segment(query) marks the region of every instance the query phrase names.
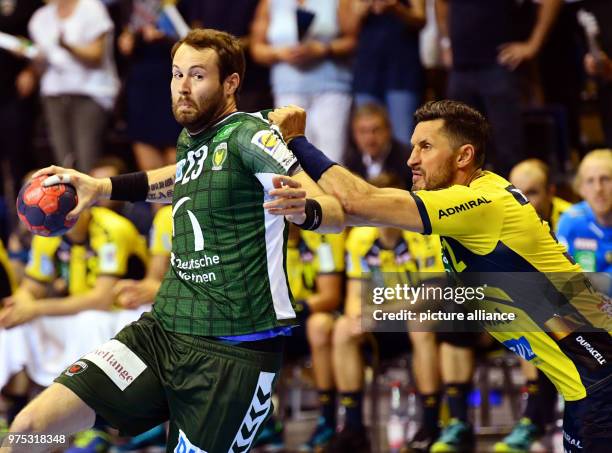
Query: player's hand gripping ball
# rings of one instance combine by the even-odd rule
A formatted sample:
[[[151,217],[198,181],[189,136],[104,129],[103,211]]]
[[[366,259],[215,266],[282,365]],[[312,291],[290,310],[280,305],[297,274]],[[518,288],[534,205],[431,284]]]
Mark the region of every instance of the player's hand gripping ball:
[[[20,219],[32,233],[43,236],[60,236],[64,234],[75,224],[77,219],[67,220],[65,215],[76,207],[78,200],[75,188],[68,184],[58,184],[43,188],[42,183],[49,175],[42,175],[27,182],[20,190],[16,203],[18,215]]]

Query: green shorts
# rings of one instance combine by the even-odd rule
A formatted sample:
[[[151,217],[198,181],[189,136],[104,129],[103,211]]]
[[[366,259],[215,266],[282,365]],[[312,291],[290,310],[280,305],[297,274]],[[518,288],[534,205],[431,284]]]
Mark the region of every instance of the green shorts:
[[[280,370],[282,353],[257,351],[237,346],[230,346],[209,338],[177,334],[165,331],[151,314],[146,313],[137,321],[127,326],[113,339],[86,355],[66,369],[55,381],[69,388],[112,426],[129,435],[141,433],[165,421],[170,420],[167,451],[206,453],[246,452],[265,421],[273,412],[272,393]]]

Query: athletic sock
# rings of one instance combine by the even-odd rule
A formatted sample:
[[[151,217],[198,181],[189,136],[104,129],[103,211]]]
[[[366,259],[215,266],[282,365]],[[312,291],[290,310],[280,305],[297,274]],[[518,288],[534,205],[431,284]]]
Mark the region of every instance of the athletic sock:
[[[468,396],[472,387],[472,383],[454,383],[445,385],[445,392],[449,407],[450,417],[458,419],[464,422],[468,422]]]
[[[345,426],[350,429],[355,430],[363,428],[362,413],[362,402],[363,394],[362,390],[357,392],[342,392],[341,395],[340,403],[345,409]]]
[[[438,432],[439,424],[440,392],[429,394],[419,394],[419,398],[423,413],[423,428],[428,432],[434,434]]]
[[[538,406],[538,398],[540,390],[537,380],[528,380],[526,383],[526,389],[527,399],[524,414],[525,417],[530,419],[532,423],[537,424],[539,423],[538,416],[539,409]]]
[[[336,390],[319,390],[318,392],[321,415],[325,421],[325,424],[335,429],[336,423]]]

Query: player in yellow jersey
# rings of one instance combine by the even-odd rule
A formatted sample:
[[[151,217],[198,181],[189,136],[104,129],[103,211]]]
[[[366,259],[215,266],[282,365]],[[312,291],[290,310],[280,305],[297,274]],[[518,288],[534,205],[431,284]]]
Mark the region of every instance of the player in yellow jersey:
[[[6,407],[6,427],[0,418],[0,432],[8,427],[18,412],[25,406],[27,399],[25,392],[27,388],[27,376],[22,371],[25,361],[22,342],[23,338],[20,332],[11,332],[0,330],[0,388]],[[3,299],[9,297],[16,288],[16,278],[7,252],[1,239],[0,241],[0,308]]]
[[[372,186],[331,161],[304,138],[305,114],[302,109],[292,106],[272,112],[270,119],[279,126],[290,147],[306,171],[328,193],[335,195],[342,203],[348,224],[392,226],[417,232],[440,235],[446,264],[457,280],[469,286],[489,287],[483,300],[473,308],[514,314],[515,319],[506,319],[503,323],[486,325],[490,333],[510,349],[535,365],[551,379],[566,401],[564,419],[564,449],[569,452],[607,452],[612,441],[612,341],[608,332],[612,330],[612,319],[603,309],[602,296],[594,291],[587,278],[551,233],[549,225],[541,220],[525,196],[507,181],[494,173],[482,170],[489,125],[480,113],[464,104],[452,100],[426,103],[415,114],[417,124],[412,138],[413,151],[408,162],[413,172],[413,192]],[[304,192],[292,178],[276,177],[275,184],[279,188],[270,192],[276,199],[265,204],[270,213],[281,215],[295,211],[296,199],[304,199]],[[450,445],[445,451],[458,451]]]
[[[141,280],[131,279],[125,279],[120,281],[114,289],[119,305],[125,308],[134,308],[148,304],[152,304],[163,279],[164,275],[168,269],[170,261],[172,242],[172,206],[168,205],[159,209],[154,218],[149,238],[150,243],[149,248],[150,257],[145,278]]]
[[[545,432],[547,425],[554,421],[555,406],[557,395],[556,389],[549,379],[527,360],[521,359],[521,367],[526,380],[526,400],[523,415],[510,434],[494,446],[495,452],[527,453],[531,448]],[[525,195],[542,220],[548,222],[552,231],[556,231],[557,224],[560,217],[572,204],[554,195],[556,189],[550,177],[550,170],[547,164],[538,159],[532,158],[519,163],[510,172],[509,181]]]

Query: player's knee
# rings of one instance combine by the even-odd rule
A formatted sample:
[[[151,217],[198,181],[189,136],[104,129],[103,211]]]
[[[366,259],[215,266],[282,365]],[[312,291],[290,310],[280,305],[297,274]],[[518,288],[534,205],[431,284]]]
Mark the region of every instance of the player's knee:
[[[360,341],[360,335],[355,332],[354,325],[354,321],[346,316],[341,316],[336,322],[334,327],[333,336],[333,347],[340,347],[352,344],[356,342]]]
[[[429,347],[433,345],[435,348],[436,342],[436,336],[435,332],[420,332],[414,331],[416,332],[410,331],[409,336],[415,350]]]
[[[307,334],[309,342],[312,347],[321,347],[330,345],[334,324],[333,317],[328,313],[314,313],[308,318],[307,325]]]

